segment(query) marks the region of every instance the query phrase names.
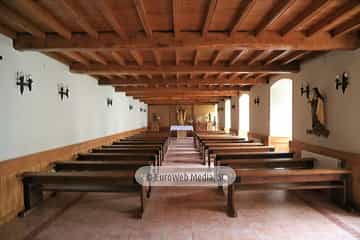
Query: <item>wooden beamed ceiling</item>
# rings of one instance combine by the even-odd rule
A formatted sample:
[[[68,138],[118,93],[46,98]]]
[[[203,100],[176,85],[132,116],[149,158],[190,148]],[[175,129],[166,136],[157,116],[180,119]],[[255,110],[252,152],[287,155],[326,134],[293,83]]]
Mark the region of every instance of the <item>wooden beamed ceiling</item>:
[[[153,0],[51,0],[0,0],[0,33],[8,36],[14,40],[14,48],[23,51],[39,51],[70,66],[72,72],[88,74],[98,79],[100,85],[113,85],[116,91],[121,91],[142,101],[153,104],[174,103],[197,103],[216,102],[226,97],[237,95],[241,91],[247,91],[254,85],[268,83],[270,76],[298,72],[302,62],[332,50],[352,50],[360,47],[360,40],[358,32],[360,28],[360,0],[271,0],[267,1],[251,0],[157,0],[155,5]]]

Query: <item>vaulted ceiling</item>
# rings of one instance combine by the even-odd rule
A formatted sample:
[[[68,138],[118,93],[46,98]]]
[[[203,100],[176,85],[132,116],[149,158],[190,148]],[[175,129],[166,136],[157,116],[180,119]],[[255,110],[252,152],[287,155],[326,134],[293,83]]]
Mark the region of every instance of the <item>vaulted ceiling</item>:
[[[357,31],[360,27],[360,0],[180,0],[13,0],[0,0],[0,32],[14,39],[14,48],[23,51],[38,51],[48,55],[70,66],[70,72],[88,74],[98,79],[100,85],[112,85],[116,89],[149,104],[176,103],[202,103],[217,102],[224,98],[250,89],[255,84],[266,84],[269,78],[274,75],[299,72],[301,62],[332,50],[351,50],[360,47],[360,39]]]

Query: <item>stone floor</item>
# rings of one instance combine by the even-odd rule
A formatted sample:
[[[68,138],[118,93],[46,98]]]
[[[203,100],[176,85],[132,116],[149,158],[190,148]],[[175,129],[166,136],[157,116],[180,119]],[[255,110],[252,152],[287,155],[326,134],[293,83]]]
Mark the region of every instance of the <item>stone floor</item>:
[[[360,218],[358,214],[346,212],[332,204],[322,194],[311,192],[257,191],[236,193],[236,202],[238,213],[238,218],[229,218],[225,213],[225,196],[214,188],[185,188],[163,187],[154,189],[151,197],[148,201],[143,219],[136,218],[136,214],[139,207],[139,197],[133,194],[121,193],[89,193],[85,194],[69,193],[62,193],[48,200],[40,207],[36,209],[24,218],[15,219],[11,222],[0,227],[0,239],[8,240],[13,239],[68,239],[84,239],[88,240],[99,239],[162,239],[181,240],[220,239],[263,240],[267,239],[286,240],[298,239],[305,240],[317,239],[324,240],[360,239]],[[174,140],[169,149],[166,159],[168,165],[184,164],[198,166],[201,161],[199,153],[193,148],[191,140],[187,139],[180,142]]]

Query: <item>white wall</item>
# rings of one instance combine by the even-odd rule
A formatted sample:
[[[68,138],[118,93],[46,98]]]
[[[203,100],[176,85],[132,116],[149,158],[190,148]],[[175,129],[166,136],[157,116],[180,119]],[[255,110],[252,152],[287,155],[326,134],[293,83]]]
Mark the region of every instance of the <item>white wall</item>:
[[[122,93],[115,93],[113,88],[109,86],[99,86],[94,78],[84,75],[70,73],[68,67],[40,53],[26,52],[20,52],[13,49],[11,40],[0,35],[0,54],[4,57],[0,62],[0,161],[54,148],[72,144],[117,133],[147,126],[147,113],[138,111],[140,107],[147,108],[145,104],[126,96]],[[32,92],[25,91],[22,97],[15,83],[17,71],[23,71],[32,75],[34,83]],[[57,93],[57,86],[60,82],[70,86],[70,98],[62,101]],[[113,106],[108,108],[106,102],[107,97],[113,98]],[[129,112],[129,104],[134,106],[133,110]]]
[[[271,85],[277,80],[285,78],[289,78],[293,80],[293,139],[316,145],[349,152],[360,153],[360,113],[359,109],[360,97],[360,49],[353,51],[340,51],[328,53],[322,56],[307,62],[301,65],[301,72],[294,74],[290,74],[274,77],[269,84],[256,86],[251,89],[250,108],[250,131],[266,135],[269,135],[269,114],[270,108],[269,101]],[[313,87],[318,87],[322,93],[326,95],[326,102],[327,126],[330,131],[330,138],[317,137],[306,133],[307,129],[311,128],[311,118],[310,107],[305,97],[300,95],[300,89],[302,84],[307,82]],[[340,90],[335,90],[335,78],[337,74],[341,74],[345,71],[348,72],[350,77],[350,84],[344,95]],[[260,96],[260,106],[253,105],[254,96]]]

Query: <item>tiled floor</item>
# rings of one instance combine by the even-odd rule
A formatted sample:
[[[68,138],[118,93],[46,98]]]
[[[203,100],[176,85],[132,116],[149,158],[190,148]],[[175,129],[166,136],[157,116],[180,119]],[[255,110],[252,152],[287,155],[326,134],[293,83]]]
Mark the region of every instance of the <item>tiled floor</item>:
[[[174,240],[199,239],[239,239],[243,240],[258,239],[290,240],[295,239],[309,240],[314,239],[325,240],[360,239],[360,216],[343,211],[328,201],[321,194],[276,191],[260,192],[236,192],[236,199],[238,218],[228,218],[225,213],[225,199],[223,194],[212,188],[183,188],[163,187],[154,190],[150,199],[147,204],[145,213],[142,220],[135,217],[139,204],[138,196],[130,194],[109,194],[91,193],[85,194],[67,193],[61,194],[45,202],[43,206],[35,210],[29,215],[23,219],[16,219],[10,223],[0,227],[0,239],[64,239],[68,240],[77,239],[169,239]],[[200,155],[192,146],[192,142],[188,139],[179,143],[175,141],[170,147],[166,160],[168,165],[185,164],[199,167]]]

